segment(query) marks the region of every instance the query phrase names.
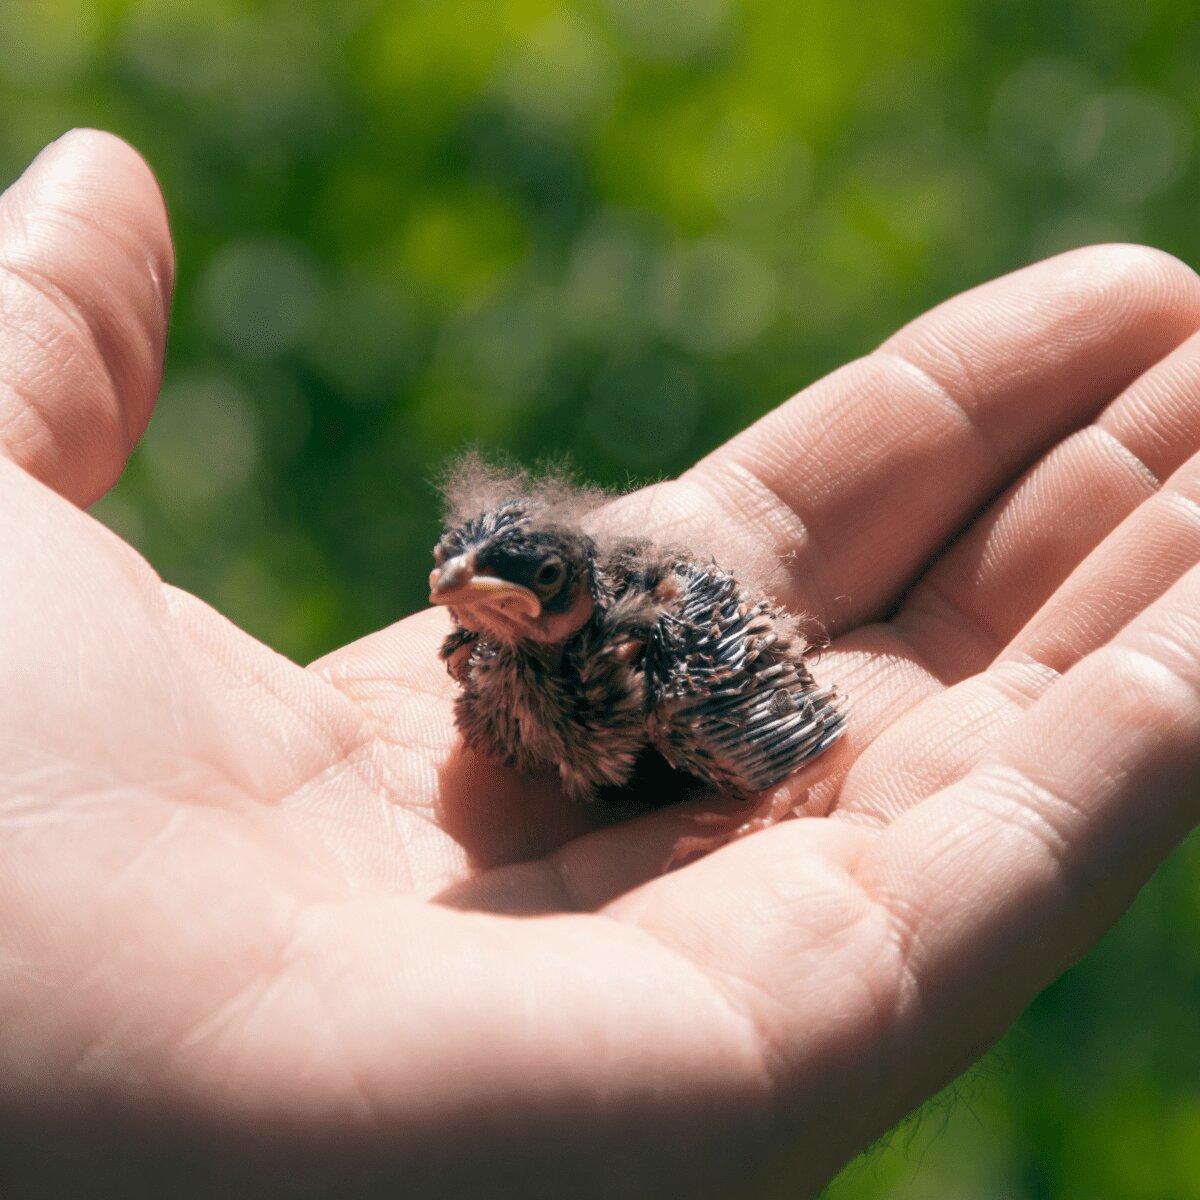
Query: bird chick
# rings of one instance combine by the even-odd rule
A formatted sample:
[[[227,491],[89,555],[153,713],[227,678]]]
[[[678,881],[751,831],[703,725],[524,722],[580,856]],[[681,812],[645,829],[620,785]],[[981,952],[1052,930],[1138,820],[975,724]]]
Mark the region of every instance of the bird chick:
[[[455,624],[440,653],[461,690],[454,706],[457,723],[468,746],[528,773],[556,771],[568,796],[589,801],[599,788],[628,782],[640,752],[652,745],[671,766],[744,799],[773,787],[840,737],[846,718],[833,688],[818,688],[803,658],[809,647],[790,615],[715,563],[632,539],[601,545],[584,531],[583,520],[601,496],[574,490],[558,478],[535,481],[522,472],[507,477],[470,459],[451,482],[446,530],[435,548],[430,602],[448,607]]]

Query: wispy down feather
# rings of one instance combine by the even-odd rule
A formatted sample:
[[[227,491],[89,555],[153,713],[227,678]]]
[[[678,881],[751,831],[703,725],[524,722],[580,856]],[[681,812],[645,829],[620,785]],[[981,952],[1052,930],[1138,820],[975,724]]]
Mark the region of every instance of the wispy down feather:
[[[563,464],[547,464],[535,471],[513,464],[485,460],[477,451],[470,451],[453,462],[442,477],[441,488],[445,503],[445,519],[448,526],[459,525],[508,501],[522,499],[533,521],[573,530],[582,529],[587,516],[612,497],[599,487],[580,483]]]

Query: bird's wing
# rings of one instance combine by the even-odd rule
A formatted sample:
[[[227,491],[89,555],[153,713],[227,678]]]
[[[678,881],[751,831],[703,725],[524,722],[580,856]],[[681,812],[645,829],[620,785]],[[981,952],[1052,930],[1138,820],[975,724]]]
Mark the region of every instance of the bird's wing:
[[[650,702],[650,740],[671,764],[721,788],[748,796],[774,786],[833,743],[844,730],[845,710],[833,688],[818,688],[802,657],[807,644],[792,631],[787,615],[764,599],[748,598],[731,575],[712,564],[681,563],[676,569],[681,594],[661,617],[647,650],[645,661]]]

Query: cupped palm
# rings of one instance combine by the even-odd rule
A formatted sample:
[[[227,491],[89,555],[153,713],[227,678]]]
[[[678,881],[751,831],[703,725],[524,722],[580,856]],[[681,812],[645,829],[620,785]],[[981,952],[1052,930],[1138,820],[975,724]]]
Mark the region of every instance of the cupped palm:
[[[810,1189],[982,1051],[1043,985],[1093,941],[1192,822],[1200,733],[1200,459],[1200,279],[1170,256],[1124,245],[1076,251],[963,294],[785,404],[681,478],[614,502],[605,520],[716,554],[831,631],[818,670],[854,700],[845,741],[792,782],[784,801],[808,814],[739,840],[676,872],[661,869],[708,805],[691,801],[614,822],[461,750],[451,719],[452,686],[436,657],[445,615],[423,612],[303,669],[246,636],[198,600],[162,583],[143,559],[80,509],[110,485],[151,412],[165,331],[172,259],[160,197],[142,162],[116,138],[79,132],[54,144],[4,197],[0,211],[0,410],[4,621],[0,625],[0,1079],[12,1112],[99,1113],[107,1131],[169,1123],[237,1147],[248,1136],[279,1138],[314,1171],[337,1160],[382,1181],[608,1195],[696,1185],[792,1139]]]

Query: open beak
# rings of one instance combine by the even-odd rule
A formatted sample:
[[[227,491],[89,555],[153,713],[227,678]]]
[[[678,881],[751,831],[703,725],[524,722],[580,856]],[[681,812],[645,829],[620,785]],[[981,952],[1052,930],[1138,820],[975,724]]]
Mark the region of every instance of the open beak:
[[[518,616],[533,620],[541,616],[541,602],[530,589],[495,576],[477,574],[473,553],[451,558],[443,566],[432,571],[429,579],[431,604],[457,607],[488,607],[504,615]]]

